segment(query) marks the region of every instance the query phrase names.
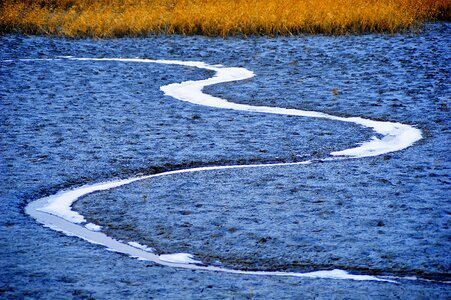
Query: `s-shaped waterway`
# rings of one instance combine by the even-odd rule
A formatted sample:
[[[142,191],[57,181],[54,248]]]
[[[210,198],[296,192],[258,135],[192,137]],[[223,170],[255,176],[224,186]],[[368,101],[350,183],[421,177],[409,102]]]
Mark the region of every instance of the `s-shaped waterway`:
[[[115,188],[142,180],[184,173],[205,172],[223,169],[260,168],[280,166],[313,164],[314,160],[301,162],[289,163],[243,165],[213,166],[170,171],[157,174],[85,185],[71,190],[61,191],[53,195],[38,199],[28,204],[25,210],[30,215],[46,227],[62,232],[70,236],[76,236],[91,243],[105,246],[109,250],[125,254],[138,259],[150,261],[166,266],[240,274],[276,276],[291,276],[295,277],[367,280],[391,282],[397,277],[381,277],[351,274],[344,270],[320,270],[306,273],[261,271],[245,271],[205,265],[188,253],[165,254],[155,254],[152,248],[144,246],[132,241],[126,242],[116,240],[102,233],[99,225],[88,223],[84,217],[72,209],[72,204],[79,198],[88,194]],[[322,159],[329,161],[360,158],[380,155],[405,149],[421,139],[422,135],[420,130],[409,125],[393,122],[377,121],[359,117],[340,117],[327,114],[321,112],[262,106],[255,106],[235,103],[203,93],[203,88],[210,85],[247,79],[254,77],[254,73],[244,68],[226,67],[219,65],[210,65],[202,62],[166,60],[154,60],[134,58],[81,58],[65,57],[56,59],[42,59],[46,61],[60,60],[87,61],[99,62],[111,61],[166,64],[193,67],[214,71],[214,76],[204,80],[188,81],[166,85],[160,88],[165,94],[181,101],[211,107],[257,113],[262,113],[326,119],[353,123],[360,126],[371,128],[375,134],[370,141],[365,141],[353,148],[332,152],[329,157]]]

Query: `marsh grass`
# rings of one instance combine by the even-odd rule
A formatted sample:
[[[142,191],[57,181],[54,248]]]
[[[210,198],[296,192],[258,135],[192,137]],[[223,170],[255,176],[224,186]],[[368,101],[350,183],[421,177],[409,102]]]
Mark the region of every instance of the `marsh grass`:
[[[178,34],[191,35],[200,34],[210,36],[253,35],[276,35],[315,34],[319,33],[335,35],[380,32],[392,33],[418,30],[425,21],[439,19],[450,19],[451,0],[296,0],[128,0],[4,0],[0,12],[0,31],[5,32],[20,32],[28,34],[44,34],[71,37],[83,37],[87,36],[101,38],[127,36],[145,36],[151,34]]]

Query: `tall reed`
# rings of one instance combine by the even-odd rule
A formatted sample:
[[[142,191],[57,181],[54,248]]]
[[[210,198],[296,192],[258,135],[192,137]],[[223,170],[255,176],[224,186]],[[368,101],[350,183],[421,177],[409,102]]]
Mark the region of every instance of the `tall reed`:
[[[320,33],[337,35],[376,32],[392,33],[419,29],[425,21],[439,19],[450,20],[451,0],[232,0],[34,0],[3,0],[0,9],[0,31],[5,32],[20,32],[28,34],[45,34],[72,37],[97,37],[101,38],[127,36],[142,36],[152,34],[171,34],[175,33],[189,35],[199,34],[211,36],[252,35],[290,35],[303,33],[312,34]]]

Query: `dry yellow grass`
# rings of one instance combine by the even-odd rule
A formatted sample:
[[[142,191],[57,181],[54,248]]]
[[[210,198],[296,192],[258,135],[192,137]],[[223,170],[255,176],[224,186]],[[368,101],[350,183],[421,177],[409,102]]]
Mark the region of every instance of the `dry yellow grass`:
[[[152,34],[171,34],[175,33],[189,35],[200,34],[212,36],[251,35],[287,35],[303,33],[346,34],[350,33],[385,32],[391,33],[418,29],[424,21],[440,18],[450,20],[451,0],[46,0],[4,0],[0,8],[0,31],[5,32],[20,32],[30,34],[45,34],[72,37],[97,37],[140,36]]]

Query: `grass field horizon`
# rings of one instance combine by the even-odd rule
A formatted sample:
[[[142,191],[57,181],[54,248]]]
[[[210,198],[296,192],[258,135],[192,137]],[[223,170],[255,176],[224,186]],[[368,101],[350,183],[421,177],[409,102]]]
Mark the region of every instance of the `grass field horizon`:
[[[451,0],[384,0],[378,1],[326,0],[308,1],[310,0],[288,1],[277,0],[261,1],[239,0],[235,1],[213,0],[142,0],[138,1],[126,0],[55,0],[51,1],[15,0],[5,0],[0,7],[0,32],[5,33],[17,33],[61,36],[74,38],[83,37],[108,38],[127,36],[135,37],[156,34],[180,34],[184,35],[229,36],[265,35],[269,36],[307,34],[317,34],[340,35],[348,34],[414,32],[419,31],[424,22],[438,20],[451,20]]]

